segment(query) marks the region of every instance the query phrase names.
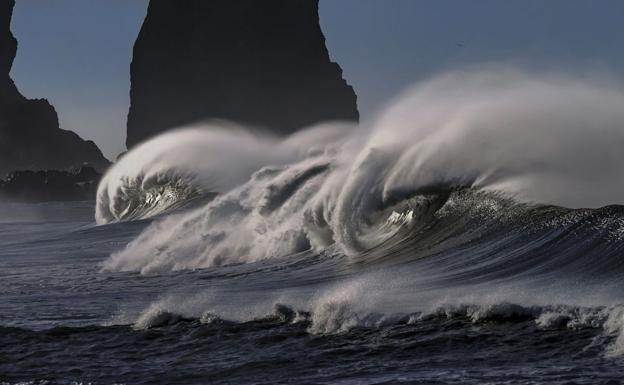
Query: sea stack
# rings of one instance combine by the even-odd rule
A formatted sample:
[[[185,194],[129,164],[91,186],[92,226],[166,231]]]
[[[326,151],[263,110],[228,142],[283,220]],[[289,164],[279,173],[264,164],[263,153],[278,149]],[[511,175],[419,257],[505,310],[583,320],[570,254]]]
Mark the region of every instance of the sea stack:
[[[63,170],[79,167],[86,163],[100,170],[104,169],[109,163],[92,141],[85,141],[73,132],[60,129],[56,110],[44,99],[26,99],[17,89],[9,74],[17,49],[17,42],[9,29],[15,0],[1,0],[0,5],[0,178],[12,170],[37,170],[52,169]]]
[[[146,17],[135,45],[131,70],[131,103],[128,120],[126,145],[130,148],[141,141],[169,129],[209,119],[222,119],[254,125],[282,136],[317,122],[336,120],[357,121],[359,117],[355,92],[342,77],[342,71],[338,64],[331,62],[319,22],[318,0],[151,0]]]

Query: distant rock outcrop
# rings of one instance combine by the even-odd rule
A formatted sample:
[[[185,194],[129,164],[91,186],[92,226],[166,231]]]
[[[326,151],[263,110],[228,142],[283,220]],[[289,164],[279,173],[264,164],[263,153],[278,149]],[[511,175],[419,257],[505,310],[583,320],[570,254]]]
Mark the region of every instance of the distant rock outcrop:
[[[131,105],[128,118],[127,147],[131,147],[138,142],[171,128],[210,118],[225,119],[259,126],[279,134],[286,134],[313,123],[330,120],[359,120],[355,93],[342,77],[342,71],[338,64],[331,62],[319,22],[318,0],[151,0],[146,17],[135,45],[131,71]]]
[[[56,112],[46,99],[29,100],[20,94],[9,74],[16,53],[17,43],[10,30],[10,23],[15,0],[0,0],[0,177],[11,171],[19,169],[31,170],[52,169],[67,169],[87,163],[99,169],[107,167],[109,163],[92,141],[84,141],[76,134],[70,131],[60,129]]]
[[[35,202],[58,201],[74,201],[95,200],[97,189],[101,174],[91,167],[84,167],[71,171],[60,171],[56,170],[40,171],[24,170],[26,171],[15,171],[9,174],[6,180],[0,180],[0,200],[7,200],[17,202],[26,202],[30,203]]]

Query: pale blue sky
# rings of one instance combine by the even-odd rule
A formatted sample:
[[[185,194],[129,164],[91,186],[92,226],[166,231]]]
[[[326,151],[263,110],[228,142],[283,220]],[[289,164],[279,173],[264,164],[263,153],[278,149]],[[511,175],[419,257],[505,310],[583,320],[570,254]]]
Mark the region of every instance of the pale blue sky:
[[[340,63],[347,79],[358,93],[360,109],[364,118],[372,116],[376,110],[404,88],[437,72],[485,62],[505,62],[518,66],[551,70],[623,73],[624,65],[624,1],[610,0],[321,0],[321,22],[332,58]],[[132,46],[145,15],[147,0],[17,0],[12,27],[20,48],[11,74],[26,97],[47,97],[58,111],[63,128],[74,130],[85,138],[94,140],[109,158],[124,150],[125,122],[128,107],[129,73]]]

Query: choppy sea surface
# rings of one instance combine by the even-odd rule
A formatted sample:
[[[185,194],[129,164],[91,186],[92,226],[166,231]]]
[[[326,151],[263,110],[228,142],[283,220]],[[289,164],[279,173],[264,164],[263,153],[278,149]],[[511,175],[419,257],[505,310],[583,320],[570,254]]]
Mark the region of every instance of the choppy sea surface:
[[[564,214],[568,220],[526,232],[510,224],[491,230],[478,227],[476,223],[439,219],[429,225],[429,239],[404,239],[388,250],[369,252],[366,263],[331,254],[302,253],[245,264],[145,275],[135,272],[103,272],[101,264],[149,225],[149,220],[96,226],[93,220],[93,202],[32,205],[10,205],[3,213],[31,214],[27,221],[4,220],[0,225],[0,377],[2,384],[277,384],[378,384],[393,383],[448,384],[482,383],[619,384],[624,372],[621,344],[624,310],[616,301],[597,302],[591,292],[621,296],[623,264],[620,255],[624,244],[610,235],[613,225],[619,231],[624,212],[620,207]],[[456,233],[464,229],[474,230],[456,240]],[[513,284],[492,284],[514,276]],[[544,212],[547,223],[555,214]]]

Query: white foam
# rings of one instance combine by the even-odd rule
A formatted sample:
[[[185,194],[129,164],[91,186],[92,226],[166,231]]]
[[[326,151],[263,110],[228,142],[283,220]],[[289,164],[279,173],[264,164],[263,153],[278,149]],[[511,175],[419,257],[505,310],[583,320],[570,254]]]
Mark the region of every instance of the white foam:
[[[378,211],[382,207],[424,189],[459,185],[497,192],[521,201],[557,204],[572,207],[592,207],[623,202],[624,196],[624,107],[624,93],[617,83],[569,76],[528,74],[516,70],[491,68],[483,71],[453,72],[418,85],[390,105],[377,121],[349,131],[344,125],[325,124],[281,140],[213,124],[208,128],[168,133],[129,152],[104,178],[98,193],[98,222],[117,220],[127,204],[126,180],[153,180],[153,175],[193,175],[191,185],[222,194],[219,198],[189,214],[167,218],[149,227],[141,236],[103,264],[106,270],[136,270],[146,273],[217,266],[292,254],[310,248],[321,250],[331,245],[348,255],[356,255],[391,238],[400,227],[415,221],[414,214]]]

